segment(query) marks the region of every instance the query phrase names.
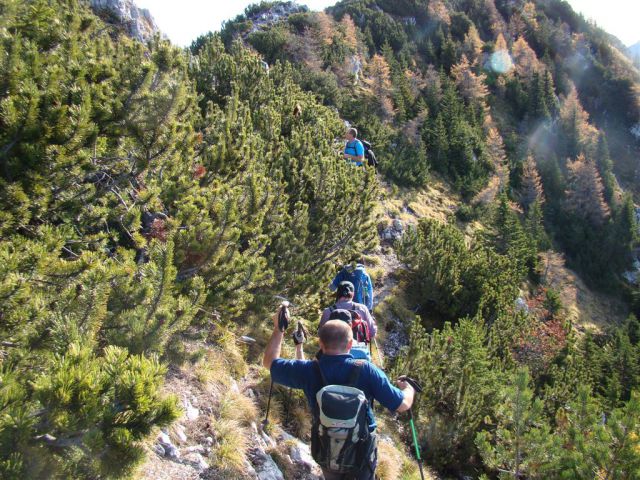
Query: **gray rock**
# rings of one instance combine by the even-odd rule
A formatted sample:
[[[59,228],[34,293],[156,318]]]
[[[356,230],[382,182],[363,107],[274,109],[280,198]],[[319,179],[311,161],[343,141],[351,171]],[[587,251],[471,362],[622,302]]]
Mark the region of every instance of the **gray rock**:
[[[393,229],[397,231],[398,232],[403,232],[404,230],[404,225],[402,221],[398,219],[394,219],[393,222]]]
[[[187,453],[194,453],[205,454],[206,452],[206,447],[205,447],[201,445],[196,445],[192,446],[189,446],[183,450]]]
[[[290,456],[293,462],[295,462],[304,465],[308,471],[319,468],[311,455],[310,449],[309,445],[303,443],[297,440],[296,444],[291,446],[290,451]]]
[[[394,241],[399,239],[403,236],[403,232],[399,231],[392,227],[387,227],[389,228],[384,229],[380,234],[382,240],[387,241]]]
[[[161,445],[157,443],[152,446],[152,450],[158,455],[162,457],[164,457],[166,452],[162,445]]]
[[[204,443],[208,446],[212,446],[213,444],[213,438],[210,436],[209,436],[205,438]]]
[[[172,443],[169,436],[166,431],[160,431],[162,432],[158,435],[157,440],[161,445],[169,445]]]
[[[240,393],[240,390],[238,384],[235,380],[232,380],[230,391],[234,393]]]
[[[254,454],[253,465],[259,480],[284,480],[284,476],[277,465],[272,458],[262,450],[257,450]]]
[[[182,443],[186,443],[187,441],[187,436],[185,432],[184,426],[177,424],[174,429],[174,432],[177,439]]]
[[[260,431],[260,438],[265,442],[266,446],[271,447],[271,448],[276,446],[276,442],[263,431]]]
[[[185,411],[186,416],[189,421],[193,421],[197,419],[200,415],[200,411],[195,407],[192,404],[188,399],[185,399],[183,403]]]
[[[209,465],[200,453],[189,453],[183,458],[190,463],[199,471],[203,471],[208,469]]]
[[[165,452],[166,456],[174,460],[179,460],[181,457],[180,452],[177,447],[172,444],[168,444],[170,445],[163,445]]]
[[[525,299],[521,297],[518,297],[515,302],[516,307],[516,311],[522,311],[525,313],[529,313],[529,309],[528,304],[527,304]]]
[[[144,42],[152,38],[159,30],[148,9],[137,8],[133,0],[91,0],[90,3],[92,8],[99,14],[106,14],[108,20],[116,19],[114,23],[123,26],[131,37]]]

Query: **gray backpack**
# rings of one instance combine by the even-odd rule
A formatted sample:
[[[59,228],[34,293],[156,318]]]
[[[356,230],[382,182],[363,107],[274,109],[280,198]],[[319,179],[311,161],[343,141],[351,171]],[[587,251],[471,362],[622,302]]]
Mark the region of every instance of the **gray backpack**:
[[[311,438],[311,450],[314,460],[322,467],[336,474],[352,474],[357,473],[368,467],[375,450],[375,436],[369,432],[368,409],[368,402],[364,393],[356,386],[364,361],[356,361],[351,371],[347,385],[340,385],[328,384],[316,359],[314,364],[323,385],[316,395],[317,405],[317,410],[314,415]]]

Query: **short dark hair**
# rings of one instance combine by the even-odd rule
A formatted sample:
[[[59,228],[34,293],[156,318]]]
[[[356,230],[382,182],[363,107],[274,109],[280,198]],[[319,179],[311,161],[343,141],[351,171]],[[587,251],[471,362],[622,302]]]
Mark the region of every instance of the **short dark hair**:
[[[352,127],[347,130],[347,133],[351,134],[355,138],[357,138],[358,134],[358,133],[357,129]]]
[[[338,299],[343,297],[346,298],[354,295],[355,288],[352,282],[346,281],[342,281],[339,285],[336,291],[336,295]]]
[[[328,320],[319,330],[319,337],[320,341],[325,348],[334,351],[346,351],[350,340],[352,340],[353,336],[351,328],[345,321],[339,320]]]

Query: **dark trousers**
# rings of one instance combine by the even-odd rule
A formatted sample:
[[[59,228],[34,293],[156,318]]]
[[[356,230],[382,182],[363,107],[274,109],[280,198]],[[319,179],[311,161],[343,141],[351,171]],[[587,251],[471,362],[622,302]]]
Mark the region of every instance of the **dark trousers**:
[[[360,473],[347,475],[345,474],[336,474],[322,468],[325,480],[375,480],[375,472],[377,465],[377,446],[374,451],[369,465],[359,472]]]

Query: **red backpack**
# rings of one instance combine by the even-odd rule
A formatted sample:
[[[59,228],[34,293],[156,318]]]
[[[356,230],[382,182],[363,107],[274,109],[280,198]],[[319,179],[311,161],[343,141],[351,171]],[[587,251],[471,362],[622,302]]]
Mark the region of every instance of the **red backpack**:
[[[369,327],[367,323],[356,310],[351,310],[352,319],[351,326],[353,334],[354,340],[358,342],[364,342],[368,344],[371,340],[370,336]]]

